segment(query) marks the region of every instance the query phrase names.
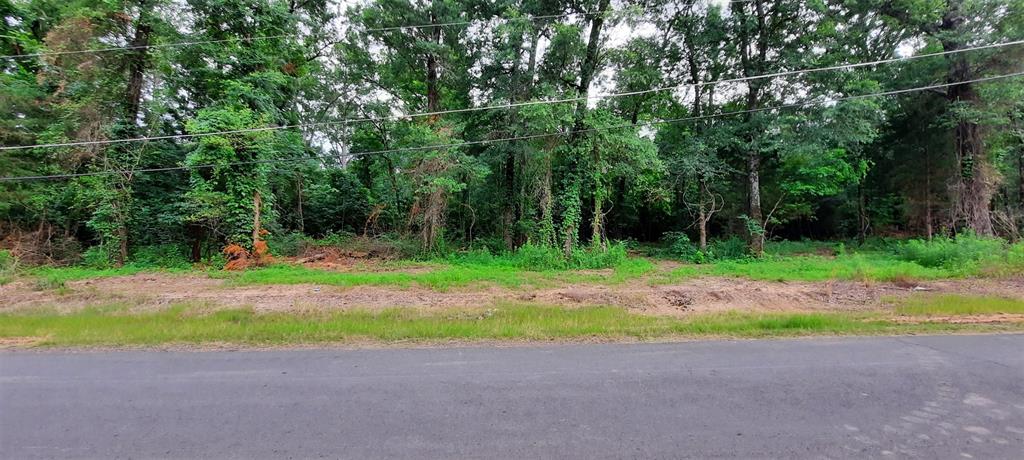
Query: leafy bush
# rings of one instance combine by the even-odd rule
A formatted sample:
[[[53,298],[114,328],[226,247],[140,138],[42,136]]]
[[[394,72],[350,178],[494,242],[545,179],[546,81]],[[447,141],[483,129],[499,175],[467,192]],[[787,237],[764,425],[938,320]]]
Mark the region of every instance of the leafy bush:
[[[82,253],[82,265],[91,268],[100,269],[111,268],[113,264],[109,248],[103,245],[97,245],[90,247]]]
[[[708,245],[708,255],[710,259],[717,260],[737,260],[749,258],[748,246],[745,240],[739,237],[734,236],[727,239],[713,240]]]
[[[709,242],[705,251],[700,250],[697,245],[690,241],[689,237],[683,232],[668,232],[663,235],[663,240],[666,244],[666,255],[699,264],[707,263],[718,260],[739,260],[748,258],[747,245],[743,238],[734,237],[718,240],[713,240]]]
[[[1001,257],[1007,254],[1006,243],[999,239],[987,238],[981,238],[967,234],[960,234],[956,238],[938,237],[929,241],[917,239],[907,241],[899,248],[898,253],[903,260],[914,262],[924,267],[961,268],[972,266],[981,260]]]
[[[344,246],[352,242],[357,236],[353,233],[341,231],[342,232],[333,232],[326,235],[324,237],[312,240],[311,243],[318,246]]]
[[[595,269],[614,268],[624,263],[628,259],[626,245],[619,243],[610,244],[607,249],[593,247],[579,248],[575,250],[570,258],[566,258],[561,248],[533,244],[527,243],[513,252],[506,251],[496,254],[485,248],[452,254],[442,258],[445,262],[464,265],[491,266],[511,268],[534,271],[543,271],[581,269]]]
[[[279,256],[290,257],[299,255],[307,243],[308,238],[297,232],[291,232],[293,233],[273,234],[268,237],[268,245],[273,255]]]
[[[575,251],[574,250],[570,268],[585,269],[594,269],[613,268],[621,264],[626,261],[628,257],[626,245],[621,243],[610,243],[606,249],[591,247]]]
[[[151,245],[138,247],[133,250],[129,260],[130,265],[142,267],[171,268],[188,268],[192,266],[187,254],[187,248],[181,245],[173,244],[162,244],[158,245]]]
[[[515,266],[523,269],[539,271],[564,269],[568,267],[568,262],[560,249],[548,246],[536,245],[531,243],[527,243],[515,251],[511,258]]]
[[[693,243],[685,232],[667,232],[662,235],[662,240],[665,245],[665,250],[668,256],[682,259],[697,263],[701,263],[705,262],[705,255],[699,249],[696,244]]]
[[[1006,256],[1008,262],[1013,265],[1018,266],[1024,266],[1024,241],[1021,241],[1010,246],[1007,251]]]
[[[0,285],[5,284],[12,279],[17,266],[17,260],[11,252],[7,250],[0,250]]]
[[[0,250],[0,271],[4,271],[13,269],[16,263],[15,258],[11,252],[7,250]]]

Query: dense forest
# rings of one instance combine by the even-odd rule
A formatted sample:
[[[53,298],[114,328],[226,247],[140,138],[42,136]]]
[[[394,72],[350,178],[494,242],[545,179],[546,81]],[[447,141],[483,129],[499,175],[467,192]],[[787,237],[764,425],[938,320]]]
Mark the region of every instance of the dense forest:
[[[651,242],[683,235],[701,250],[713,240],[742,239],[751,255],[761,255],[766,239],[860,239],[879,236],[981,235],[1020,239],[1024,218],[1024,68],[1024,0],[366,0],[0,0],[0,236],[4,246],[52,263],[96,256],[120,265],[141,247],[173,245],[196,261],[232,244],[257,252],[298,235],[318,238],[341,234],[410,241],[429,253],[476,246],[504,252],[529,244],[570,254],[623,241]]]

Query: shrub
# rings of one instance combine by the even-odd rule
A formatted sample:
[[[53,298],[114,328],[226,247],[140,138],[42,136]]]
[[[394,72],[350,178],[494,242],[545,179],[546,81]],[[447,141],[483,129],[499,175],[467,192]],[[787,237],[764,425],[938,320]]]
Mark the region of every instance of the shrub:
[[[746,243],[742,238],[736,237],[710,241],[704,251],[700,250],[697,245],[690,241],[689,237],[683,232],[666,232],[661,239],[666,243],[666,251],[668,256],[700,264],[720,260],[741,260],[749,257]]]
[[[111,268],[113,264],[110,251],[108,247],[104,245],[96,245],[91,247],[90,247],[82,253],[82,265],[90,268],[101,269]]]
[[[7,250],[0,250],[0,285],[5,284],[11,280],[17,267],[17,260],[11,252]]]
[[[568,262],[560,249],[548,246],[537,245],[532,243],[527,243],[515,251],[512,256],[513,264],[519,268],[538,271],[543,270],[553,270],[564,269],[568,267]]]
[[[16,260],[12,253],[8,250],[0,250],[0,272],[9,270],[13,270],[16,264]]]
[[[626,246],[621,243],[610,243],[606,249],[595,247],[584,248],[573,252],[571,263],[571,268],[586,269],[594,269],[613,268],[623,263],[628,257]]]
[[[662,240],[669,256],[697,263],[701,263],[705,261],[705,256],[694,243],[692,243],[688,235],[684,232],[667,232],[662,235]]]
[[[273,234],[268,236],[268,245],[274,255],[286,257],[298,256],[308,243],[307,238],[300,233],[296,232],[291,233]]]
[[[181,245],[173,244],[161,244],[157,245],[140,246],[134,249],[129,259],[129,264],[141,267],[174,268],[187,268],[191,266],[187,253],[187,248]]]
[[[627,253],[626,246],[621,243],[610,244],[607,249],[593,247],[579,248],[575,250],[570,258],[566,258],[561,248],[527,243],[513,252],[505,251],[497,255],[486,249],[476,249],[446,256],[444,260],[451,263],[474,265],[507,267],[533,271],[541,271],[575,269],[600,269],[617,267],[627,260]]]
[[[748,246],[745,240],[739,237],[734,236],[726,239],[713,240],[708,245],[708,255],[710,259],[719,260],[736,260],[749,258]]]
[[[937,268],[963,268],[974,265],[981,260],[1006,256],[1006,245],[1002,240],[991,238],[981,238],[967,234],[960,234],[954,239],[943,237],[935,238],[929,241],[917,239],[907,241],[899,248],[898,253],[903,260],[914,262],[924,267]]]

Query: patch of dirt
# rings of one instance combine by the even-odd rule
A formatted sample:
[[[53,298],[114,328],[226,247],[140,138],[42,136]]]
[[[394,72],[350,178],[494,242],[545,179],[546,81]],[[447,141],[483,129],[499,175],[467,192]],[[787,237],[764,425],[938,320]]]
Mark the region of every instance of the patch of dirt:
[[[892,319],[896,322],[906,324],[935,323],[966,324],[1014,323],[1024,322],[1024,314],[976,314],[978,315],[934,316],[898,316]]]
[[[379,272],[425,273],[435,269],[427,264],[420,266],[412,266],[404,265],[399,267],[387,264],[391,259],[371,251],[367,252],[327,246],[329,247],[313,247],[305,249],[299,256],[280,259],[286,262],[310,268],[342,272],[372,271]]]
[[[304,312],[361,309],[412,308],[430,310],[489,307],[501,302],[527,302],[570,307],[604,305],[622,306],[636,313],[673,316],[733,310],[776,312],[789,311],[856,311],[889,309],[883,299],[906,297],[920,292],[1003,297],[1024,299],[1024,278],[951,280],[928,282],[866,283],[851,281],[809,282],[777,282],[707,277],[691,279],[672,285],[651,285],[644,279],[616,285],[582,283],[541,289],[515,290],[491,286],[455,289],[442,292],[420,287],[363,286],[343,288],[310,284],[233,286],[222,280],[199,275],[140,274],[136,275],[69,282],[66,290],[37,290],[32,282],[18,281],[0,286],[0,312],[43,306],[53,307],[65,312],[106,303],[126,303],[134,311],[160,310],[177,303],[193,303],[211,309],[251,307],[260,312]]]
[[[34,347],[45,339],[41,337],[0,337],[0,350],[4,350],[26,348]]]

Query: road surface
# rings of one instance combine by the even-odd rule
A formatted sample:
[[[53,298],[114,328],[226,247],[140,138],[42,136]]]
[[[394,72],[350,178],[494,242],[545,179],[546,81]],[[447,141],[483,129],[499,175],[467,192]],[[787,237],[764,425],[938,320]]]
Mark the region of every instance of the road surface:
[[[1024,458],[1024,335],[822,339],[486,348],[219,352],[0,352],[0,459],[64,458],[784,458]]]

